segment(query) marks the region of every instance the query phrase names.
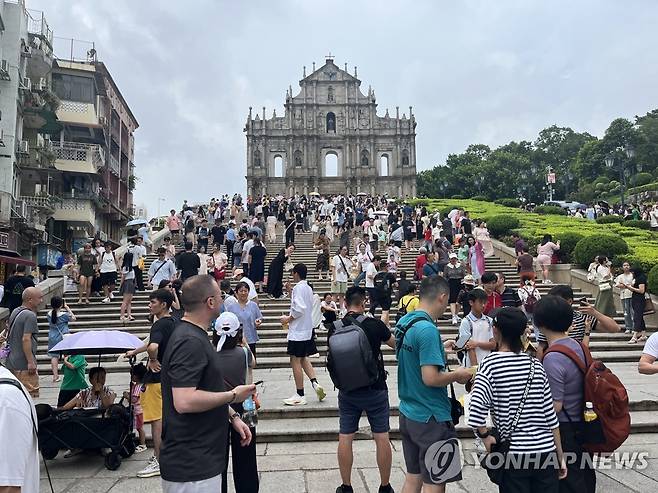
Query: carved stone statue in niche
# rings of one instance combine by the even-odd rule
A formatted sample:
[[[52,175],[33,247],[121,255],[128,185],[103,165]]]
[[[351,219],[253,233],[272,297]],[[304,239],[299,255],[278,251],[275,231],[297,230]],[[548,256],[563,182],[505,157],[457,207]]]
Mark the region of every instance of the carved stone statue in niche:
[[[302,167],[303,165],[302,157],[302,153],[300,150],[296,150],[294,153],[294,163],[295,167]]]
[[[360,163],[362,167],[368,167],[369,165],[369,155],[368,151],[364,149],[364,150],[361,151],[361,154]]]
[[[253,153],[253,162],[255,167],[261,167],[261,154],[259,150],[257,148]]]
[[[405,148],[402,152],[402,166],[408,166],[409,164],[409,151],[406,149]]]
[[[317,115],[317,126],[320,128],[322,128],[323,124],[324,116],[323,112],[320,111]]]
[[[334,94],[334,90],[332,86],[329,86],[328,91],[327,98],[327,102],[333,102],[335,101]]]

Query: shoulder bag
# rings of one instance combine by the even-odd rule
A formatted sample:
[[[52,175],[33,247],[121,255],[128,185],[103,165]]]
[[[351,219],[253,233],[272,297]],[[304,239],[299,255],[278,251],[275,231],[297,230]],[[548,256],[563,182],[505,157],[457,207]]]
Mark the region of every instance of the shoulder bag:
[[[511,441],[511,437],[517,426],[535,374],[535,362],[533,358],[529,356],[530,362],[530,369],[529,374],[521,400],[511,424],[509,435],[506,438],[498,437],[495,428],[492,429],[492,435],[497,436],[497,442],[492,445],[490,452],[483,455],[480,460],[480,464],[486,471],[490,481],[501,486],[506,468],[506,457],[509,452]],[[496,459],[493,464],[488,456],[493,453],[503,455],[504,461]]]

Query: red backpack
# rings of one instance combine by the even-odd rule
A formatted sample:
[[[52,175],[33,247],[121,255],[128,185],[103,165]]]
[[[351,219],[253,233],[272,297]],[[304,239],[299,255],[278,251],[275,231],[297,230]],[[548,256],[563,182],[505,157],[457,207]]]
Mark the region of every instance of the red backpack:
[[[599,360],[594,360],[588,348],[579,342],[585,356],[585,365],[579,356],[571,349],[561,344],[553,344],[545,351],[544,356],[550,352],[558,352],[563,354],[573,361],[584,375],[584,401],[591,402],[600,422],[605,440],[601,443],[584,443],[583,448],[591,453],[606,453],[613,452],[621,446],[630,434],[630,424],[629,399],[626,389],[617,376]]]

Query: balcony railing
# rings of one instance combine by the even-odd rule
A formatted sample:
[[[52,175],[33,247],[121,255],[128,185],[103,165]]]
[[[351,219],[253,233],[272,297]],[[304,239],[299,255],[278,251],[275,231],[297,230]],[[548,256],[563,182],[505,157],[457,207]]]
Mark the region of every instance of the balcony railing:
[[[115,175],[120,176],[120,164],[118,160],[118,159],[111,155],[110,156],[110,171],[115,174]]]
[[[40,195],[36,196],[20,196],[19,199],[24,202],[28,205],[36,208],[51,209],[54,207],[54,203],[56,202],[56,198],[50,195]]]
[[[53,143],[53,150],[56,156],[56,160],[71,161],[83,163],[84,162],[92,164],[96,170],[106,165],[105,164],[105,157],[102,149],[100,145],[72,142],[66,142],[66,141],[57,146],[57,143]]]
[[[28,9],[28,33],[38,36],[50,45],[50,50],[52,53],[53,37],[53,32],[50,28],[42,11]]]

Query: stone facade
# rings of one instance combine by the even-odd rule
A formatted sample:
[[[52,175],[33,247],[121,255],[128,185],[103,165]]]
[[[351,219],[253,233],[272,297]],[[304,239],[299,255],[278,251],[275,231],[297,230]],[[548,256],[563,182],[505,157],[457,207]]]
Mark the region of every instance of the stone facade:
[[[325,65],[306,76],[304,68],[304,77],[300,82],[301,91],[294,97],[291,87],[286,91],[285,114],[277,117],[275,110],[269,120],[265,115],[265,106],[261,115],[253,117],[251,107],[244,131],[247,138],[247,183],[249,195],[276,194],[291,195],[295,193],[306,194],[314,191],[323,194],[351,193],[386,194],[392,197],[413,197],[416,191],[415,119],[410,106],[408,115],[400,116],[398,107],[392,117],[387,110],[384,116],[378,116],[375,92],[370,87],[366,96],[360,90],[361,81],[357,77],[356,66],[353,75],[335,65],[332,57],[327,57]]]

